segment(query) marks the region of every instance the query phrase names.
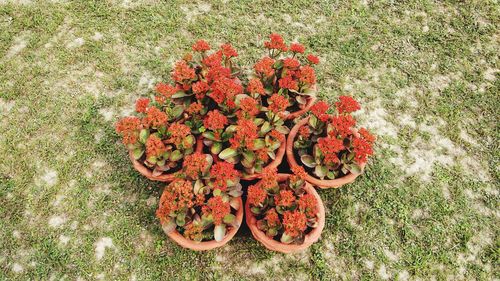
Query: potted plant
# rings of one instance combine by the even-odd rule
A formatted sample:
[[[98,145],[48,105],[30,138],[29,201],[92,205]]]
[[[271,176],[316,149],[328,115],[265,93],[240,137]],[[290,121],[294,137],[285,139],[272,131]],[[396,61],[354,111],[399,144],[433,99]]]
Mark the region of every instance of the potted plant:
[[[365,167],[368,157],[373,154],[373,145],[376,139],[363,127],[359,131],[355,129],[356,121],[351,113],[360,109],[359,105],[353,98],[346,96],[341,96],[336,104],[337,115],[327,114],[328,104],[321,101],[311,107],[311,115],[300,121],[292,128],[287,141],[287,160],[292,168],[300,165],[305,168],[308,174],[305,179],[312,184],[322,188],[339,187],[355,180]]]
[[[269,98],[276,94],[286,97],[289,101],[289,105],[284,113],[287,119],[293,119],[307,112],[316,99],[315,95],[316,89],[316,78],[313,66],[319,63],[319,58],[311,54],[305,56],[305,47],[298,43],[291,43],[289,47],[285,43],[282,37],[278,34],[272,33],[269,41],[264,42],[264,46],[268,51],[268,55],[256,62],[254,66],[254,71],[250,77],[247,89],[250,95],[261,98],[262,104],[266,105]]]
[[[186,157],[183,169],[178,178],[164,188],[156,214],[165,233],[180,246],[194,250],[210,250],[224,245],[235,235],[241,224],[243,217],[243,207],[241,198],[242,188],[239,182],[239,173],[232,164],[224,162],[213,163],[212,156],[208,154],[195,153]]]
[[[261,180],[248,188],[248,196],[245,204],[246,222],[255,238],[270,250],[286,253],[291,253],[301,251],[307,248],[318,240],[324,227],[325,221],[325,211],[321,199],[312,186],[300,177],[304,175],[277,174],[275,169],[266,169]]]
[[[170,181],[175,177],[175,173],[182,167],[182,161],[184,157],[192,153],[197,149],[201,149],[202,141],[197,142],[189,127],[179,121],[169,123],[169,115],[155,104],[151,103],[149,99],[145,98],[139,98],[136,103],[136,111],[138,116],[128,116],[118,121],[116,125],[116,132],[122,136],[122,141],[127,147],[129,151],[129,155],[135,169],[148,178],[152,180],[165,181]]]

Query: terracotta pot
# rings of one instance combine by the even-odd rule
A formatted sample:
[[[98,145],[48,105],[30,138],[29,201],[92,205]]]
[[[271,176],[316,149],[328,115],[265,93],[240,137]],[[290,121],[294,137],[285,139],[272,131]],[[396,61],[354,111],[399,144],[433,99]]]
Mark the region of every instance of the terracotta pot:
[[[293,253],[302,251],[306,249],[318,240],[320,237],[325,224],[325,211],[323,203],[320,197],[312,185],[306,182],[304,188],[307,194],[311,194],[315,197],[318,203],[318,226],[306,235],[303,244],[298,245],[294,244],[284,244],[269,237],[262,231],[257,228],[257,220],[251,211],[248,199],[245,204],[245,215],[247,224],[255,239],[265,246],[269,250],[285,253]],[[291,175],[287,174],[278,174],[278,181],[280,182],[284,181]]]
[[[237,198],[240,206],[236,214],[237,227],[232,227],[226,234],[222,241],[218,242],[214,240],[211,241],[197,242],[186,238],[178,232],[179,231],[174,230],[166,234],[175,242],[180,246],[184,248],[190,249],[196,251],[202,251],[211,250],[215,248],[223,246],[233,238],[237,232],[243,220],[243,203],[241,197]]]
[[[142,163],[136,160],[133,155],[132,151],[129,151],[129,157],[132,163],[134,168],[142,175],[149,179],[154,181],[169,182],[173,181],[177,176],[178,172],[170,173],[165,173],[161,175],[157,176],[153,176],[152,170],[147,167]],[[197,139],[196,143],[196,147],[195,151],[201,153],[203,148],[203,139],[200,135]]]
[[[303,109],[301,109],[295,112],[291,113],[287,116],[286,115],[286,120],[291,120],[301,116],[306,113],[308,112],[311,107],[315,102],[317,98],[314,96],[312,96],[307,99],[307,102]]]
[[[331,180],[322,180],[316,177],[309,174],[306,176],[306,180],[313,185],[317,186],[322,189],[331,188],[337,188],[349,183],[353,182],[360,174],[349,173],[349,174],[339,178]],[[286,148],[287,160],[290,166],[292,167],[303,166],[298,164],[295,158],[293,144],[298,131],[301,127],[307,124],[309,117],[306,117],[295,125],[290,132],[287,139],[287,146]],[[366,162],[360,165],[362,171],[366,164]],[[354,134],[358,135],[357,131],[353,130]]]

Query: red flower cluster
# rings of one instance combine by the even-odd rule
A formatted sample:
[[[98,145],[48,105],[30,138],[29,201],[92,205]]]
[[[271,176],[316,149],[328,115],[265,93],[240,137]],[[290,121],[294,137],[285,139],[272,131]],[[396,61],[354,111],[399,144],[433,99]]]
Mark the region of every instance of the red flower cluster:
[[[175,87],[169,84],[159,82],[156,86],[156,91],[161,95],[166,98],[169,98],[179,90]]]
[[[286,110],[286,109],[289,105],[289,102],[287,98],[281,95],[275,94],[276,95],[272,95],[269,100],[269,104],[268,109],[275,113],[276,114],[281,113]]]
[[[192,89],[193,93],[195,93],[197,99],[200,100],[204,97],[205,93],[210,89],[209,85],[204,81],[199,81],[197,82],[192,84]]]
[[[335,103],[337,110],[340,114],[346,113],[350,113],[358,110],[361,108],[358,102],[351,97],[349,96],[341,96],[340,95],[339,100],[341,100]]]
[[[283,39],[279,34],[273,33],[269,36],[270,40],[271,41],[268,41],[264,42],[264,46],[269,49],[274,49],[279,50],[284,52],[288,50],[288,49]]]
[[[238,56],[238,54],[236,50],[230,45],[232,44],[223,44],[221,47],[221,48],[223,55],[227,57],[227,58],[236,57]]]
[[[130,116],[131,117],[126,117],[122,119],[116,124],[115,128],[117,133],[121,134],[123,137],[122,143],[126,144],[134,144],[137,142],[138,136],[138,132],[140,128],[141,123],[140,119],[136,117]]]
[[[205,57],[202,61],[203,64],[210,68],[215,68],[221,66],[222,60],[222,55],[223,57],[222,51],[218,51]]]
[[[300,63],[297,59],[293,58],[287,58],[283,59],[283,66],[286,68],[290,69],[294,69],[300,67]]]
[[[277,140],[281,143],[284,143],[286,140],[285,135],[284,135],[276,130],[274,128],[269,134],[269,136],[276,140]]]
[[[224,201],[221,196],[217,196],[210,198],[207,203],[207,205],[202,208],[202,212],[207,215],[211,214],[213,218],[214,222],[215,225],[219,225],[223,223],[223,218],[227,215],[231,213],[230,206],[229,202],[224,202]]]
[[[237,121],[237,126],[236,131],[232,138],[229,140],[232,148],[236,149],[241,147],[245,147],[248,149],[252,149],[254,144],[253,145],[254,140],[258,138],[257,126],[255,124],[252,120],[242,119]]]
[[[166,148],[160,138],[155,135],[150,135],[147,140],[146,143],[146,155],[148,158],[151,157],[158,157],[162,155],[162,154],[166,152]]]
[[[191,80],[191,79],[195,78],[195,70],[190,67],[189,66],[183,59],[175,64],[174,71],[173,69],[172,77],[176,82],[183,83],[187,80]]]
[[[136,112],[141,113],[145,113],[150,102],[151,101],[147,98],[141,98],[137,99],[135,107],[136,108]]]
[[[376,138],[374,135],[370,134],[368,130],[365,128],[361,128],[359,131],[359,133],[363,139],[364,139],[368,142],[372,144],[375,142]]]
[[[290,46],[290,51],[294,53],[303,53],[305,52],[305,48],[302,44],[296,43],[292,43]]]
[[[294,80],[292,76],[288,75],[279,80],[279,87],[284,89],[295,90],[295,91],[298,90],[298,84],[296,80]]]
[[[210,130],[217,130],[224,129],[225,125],[229,124],[228,123],[228,120],[226,116],[222,114],[216,109],[207,113],[207,115],[204,120],[204,127]]]
[[[325,122],[327,121],[329,117],[326,113],[326,112],[329,108],[328,104],[327,103],[323,101],[318,101],[320,102],[316,102],[310,109],[312,114],[322,121]]]
[[[152,106],[153,107],[149,107],[146,111],[146,117],[144,117],[142,121],[144,126],[150,128],[158,128],[164,126],[166,126],[168,119],[167,115],[162,111],[156,107]]]
[[[265,216],[264,219],[267,223],[268,227],[272,228],[280,225],[281,224],[278,214],[274,208],[267,211]]]
[[[332,164],[340,162],[339,161],[339,157],[338,159],[337,153],[344,149],[343,141],[339,139],[328,137],[324,137],[326,138],[319,138],[318,141],[318,147],[322,153],[324,157],[324,163],[327,164]]]
[[[185,228],[183,235],[185,237],[188,239],[195,241],[201,241],[203,237],[203,229],[202,225],[198,225],[193,223],[189,223],[191,224],[186,225]]]
[[[283,224],[285,231],[286,234],[292,237],[296,237],[302,233],[307,229],[307,219],[305,214],[296,210],[297,211],[287,211],[284,213]]]
[[[177,146],[178,147],[182,144],[183,144],[187,147],[188,147],[185,142],[185,137],[189,135],[191,133],[191,129],[187,126],[183,124],[179,123],[172,123],[168,130],[171,134],[169,139],[166,142],[171,143]]]
[[[302,166],[295,166],[291,168],[293,173],[297,176],[302,179],[305,179],[307,176],[307,174],[305,170]]]
[[[256,116],[260,111],[257,100],[253,99],[255,98],[248,97],[246,97],[240,100],[240,108],[251,117]]]
[[[305,66],[300,69],[300,81],[306,84],[311,85],[315,84],[316,82],[315,70],[311,67],[309,66]]]
[[[239,94],[243,93],[243,89],[242,85],[238,83],[233,79],[223,77],[215,81],[212,85],[212,91],[210,96],[216,103],[221,104],[226,103],[230,107],[234,107],[234,97]]]
[[[186,175],[187,176],[191,179],[194,180],[198,179],[207,169],[209,165],[209,164],[205,155],[197,152],[190,155],[187,155],[184,159],[183,166],[183,170]]]
[[[331,121],[337,133],[343,138],[344,138],[352,134],[351,128],[356,125],[356,120],[350,115],[340,115],[338,116],[334,116]],[[331,135],[334,135],[334,132],[331,132]]]
[[[257,93],[261,95],[265,95],[265,91],[262,83],[259,79],[255,78],[250,80],[247,87],[247,91],[252,94],[253,93]]]
[[[278,179],[277,169],[275,168],[266,167],[262,172],[262,175],[260,183],[261,187],[267,190],[273,189],[278,186],[277,177]]]
[[[254,68],[257,74],[263,76],[265,79],[274,75],[275,71],[273,67],[275,60],[269,57],[265,57],[256,62],[255,66],[254,64]]]
[[[202,40],[198,40],[192,47],[192,50],[195,51],[200,52],[204,52],[210,50],[210,46],[209,45],[206,41]]]
[[[294,193],[290,190],[281,190],[279,193],[279,194],[274,197],[275,201],[275,205],[278,206],[287,207],[291,207],[293,203],[294,203],[296,199]]]
[[[267,192],[259,184],[255,184],[248,187],[248,194],[247,199],[250,205],[255,206],[259,206],[264,203],[264,202],[267,197]]]
[[[191,103],[187,109],[186,112],[192,115],[194,115],[198,113],[203,109],[203,105],[199,102],[193,102],[195,103]]]
[[[191,182],[181,179],[177,179],[168,185],[160,198],[159,207],[156,212],[156,216],[163,222],[165,222],[169,220],[171,214],[184,209],[192,207],[194,203],[193,200],[193,187]]]
[[[227,187],[227,181],[231,181],[236,182],[240,175],[239,171],[235,169],[233,164],[222,161],[215,164],[211,167],[210,174],[211,177],[214,181],[214,189],[219,189],[222,191],[226,191]]]
[[[310,54],[308,55],[307,56],[307,60],[312,64],[319,64],[319,58],[317,56]]]
[[[310,130],[308,126],[302,126],[301,128],[300,126],[299,132],[299,136],[300,136],[305,139],[308,139],[309,138],[311,134]]]
[[[305,213],[307,217],[311,218],[315,216],[318,212],[319,208],[318,207],[318,203],[315,197],[311,194],[305,194],[299,198],[298,202],[299,210]]]
[[[353,142],[353,146],[355,155],[355,159],[358,164],[361,164],[366,162],[368,156],[373,155],[373,153],[372,144],[366,140],[362,138],[354,138]]]

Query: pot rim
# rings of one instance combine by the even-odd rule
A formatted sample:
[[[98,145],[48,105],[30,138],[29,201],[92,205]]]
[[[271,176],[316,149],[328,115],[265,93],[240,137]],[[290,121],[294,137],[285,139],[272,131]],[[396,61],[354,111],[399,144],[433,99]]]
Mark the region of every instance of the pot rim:
[[[312,106],[317,99],[317,98],[315,95],[307,97],[307,101],[305,107],[297,111],[293,112],[286,116],[285,120],[291,120],[301,116],[305,113],[309,111]]]
[[[322,189],[331,188],[337,188],[349,183],[351,183],[362,173],[358,174],[350,173],[339,178],[331,180],[322,180],[311,175],[307,172],[306,181]],[[287,139],[287,149],[286,147],[287,160],[291,168],[293,167],[302,166],[297,163],[293,150],[293,143],[295,139],[297,133],[299,129],[307,123],[310,117],[308,115],[307,117],[299,121],[291,130]],[[360,166],[363,171],[367,163],[362,163]],[[359,136],[357,130],[353,129],[353,133]]]
[[[265,233],[256,227],[257,220],[250,210],[250,204],[247,199],[245,203],[245,215],[247,224],[255,239],[265,246],[267,249],[284,253],[295,253],[306,249],[314,243],[317,242],[320,237],[325,225],[325,210],[323,202],[321,198],[312,185],[306,181],[304,188],[307,193],[314,196],[318,203],[318,220],[319,224],[318,227],[312,229],[312,231],[305,235],[304,241],[301,245],[291,244],[285,244],[268,237]],[[278,181],[281,182],[287,179],[291,174],[278,174]]]

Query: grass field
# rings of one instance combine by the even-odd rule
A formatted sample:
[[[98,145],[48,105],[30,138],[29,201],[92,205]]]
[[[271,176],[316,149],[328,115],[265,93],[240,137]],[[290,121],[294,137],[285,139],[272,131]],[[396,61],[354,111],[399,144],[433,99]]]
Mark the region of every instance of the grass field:
[[[500,108],[499,91],[500,7],[497,1],[358,1],[233,1],[211,2],[142,0],[62,1],[0,0],[0,280],[159,280],[195,279],[204,280],[381,280],[490,280],[500,278],[499,124]],[[337,190],[320,191],[327,210],[326,226],[320,241],[302,254],[284,255],[267,251],[244,229],[225,247],[211,252],[197,253],[179,248],[165,236],[154,216],[161,184],[148,181],[133,170],[113,125],[119,117],[130,114],[136,97],[152,94],[152,86],[159,80],[167,81],[173,63],[198,39],[203,38],[215,45],[231,41],[239,52],[238,62],[248,65],[263,54],[262,43],[270,32],[280,33],[289,41],[298,40],[319,56],[322,62],[317,69],[320,97],[332,100],[342,94],[352,94],[364,107],[358,118],[379,136],[376,154],[365,173],[354,183]]]

